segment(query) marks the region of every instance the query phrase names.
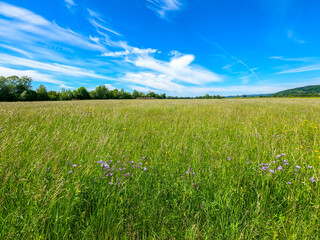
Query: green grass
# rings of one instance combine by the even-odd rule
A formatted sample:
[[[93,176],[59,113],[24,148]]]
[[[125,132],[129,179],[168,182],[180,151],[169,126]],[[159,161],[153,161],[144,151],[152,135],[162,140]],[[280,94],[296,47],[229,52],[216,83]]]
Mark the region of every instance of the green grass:
[[[320,154],[320,99],[226,99],[222,100],[82,101],[29,103],[0,103],[0,239],[299,239],[320,239],[319,221],[320,189],[319,184]],[[120,161],[112,176],[106,177],[98,160],[106,161],[113,159],[110,168]],[[260,163],[271,163],[270,169],[261,171]],[[295,165],[302,166],[295,176]],[[279,159],[275,156],[283,153],[287,154]],[[287,160],[290,164],[286,167],[282,160]],[[311,176],[317,179],[315,183],[310,181]],[[283,166],[283,170],[275,170],[279,166]],[[132,164],[142,167],[133,169]],[[122,176],[129,171],[131,176]]]

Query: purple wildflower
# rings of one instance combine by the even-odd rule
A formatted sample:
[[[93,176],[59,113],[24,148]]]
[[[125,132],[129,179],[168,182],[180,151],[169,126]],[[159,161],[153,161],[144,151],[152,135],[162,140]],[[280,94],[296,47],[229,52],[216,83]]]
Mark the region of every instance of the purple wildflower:
[[[267,170],[267,166],[266,168],[265,166],[261,168],[262,171],[266,171]]]
[[[281,155],[276,155],[277,158],[281,158]]]
[[[309,170],[310,169],[314,168],[312,166],[308,166]]]
[[[114,183],[110,182],[108,183],[111,185]]]
[[[142,157],[143,160],[147,159],[145,158],[147,157]]]
[[[73,171],[69,171],[69,174],[73,173]]]
[[[295,168],[295,172],[298,172],[300,170],[296,169]]]
[[[140,161],[138,164],[142,165],[142,163]]]
[[[51,167],[48,167],[46,170],[46,171],[50,171]]]
[[[121,163],[121,161],[118,161],[117,164]]]
[[[290,180],[288,183],[287,181],[287,184],[291,184]]]
[[[289,162],[287,160],[283,160],[284,164],[285,163]]]
[[[67,163],[68,165],[72,165],[68,162]]]
[[[311,176],[310,181],[314,183],[316,180],[313,176],[312,178]]]
[[[296,165],[296,168],[298,169],[302,168],[300,166]]]
[[[232,159],[229,157],[226,158],[230,161]]]
[[[192,175],[195,175],[195,172],[193,172]]]
[[[119,186],[120,182],[120,180],[118,183]]]
[[[77,165],[78,164],[73,164],[72,166],[74,169]]]
[[[130,163],[134,163],[134,161],[130,161]]]
[[[119,168],[119,171],[122,171],[122,168]]]
[[[112,174],[114,173],[110,173],[110,176],[114,175]]]
[[[269,171],[272,173],[276,172],[275,171],[271,169]]]
[[[275,161],[270,162],[274,164],[275,164]]]
[[[146,167],[143,168],[145,172],[147,169]]]
[[[286,156],[286,154],[284,153],[281,154],[282,156]]]
[[[277,167],[277,170],[282,170],[283,168],[284,167],[281,166]]]
[[[123,155],[122,157],[124,158],[126,156]]]
[[[286,162],[285,165],[288,166],[290,164]]]

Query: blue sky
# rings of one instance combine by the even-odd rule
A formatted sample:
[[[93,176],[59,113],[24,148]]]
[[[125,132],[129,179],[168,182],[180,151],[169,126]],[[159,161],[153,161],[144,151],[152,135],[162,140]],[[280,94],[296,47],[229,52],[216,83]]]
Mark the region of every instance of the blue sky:
[[[210,94],[226,95],[271,93],[290,88],[308,85],[320,84],[320,2],[315,0],[226,0],[222,1],[212,0],[54,0],[47,1],[33,0],[16,0],[0,1],[0,75],[23,75],[32,76],[34,88],[43,83],[48,89],[59,90],[63,88],[73,89],[83,86],[90,90],[99,85],[105,85],[109,88],[123,88],[128,91],[135,89],[146,92],[153,91],[170,95],[191,96]]]

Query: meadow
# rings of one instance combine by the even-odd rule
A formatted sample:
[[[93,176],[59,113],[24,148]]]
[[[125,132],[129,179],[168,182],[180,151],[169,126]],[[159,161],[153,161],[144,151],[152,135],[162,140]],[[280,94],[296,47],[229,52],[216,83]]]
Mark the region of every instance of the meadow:
[[[305,239],[320,239],[320,199],[319,171],[320,167],[320,99],[293,99],[273,98],[247,99],[199,100],[124,100],[10,103],[0,103],[0,239]]]

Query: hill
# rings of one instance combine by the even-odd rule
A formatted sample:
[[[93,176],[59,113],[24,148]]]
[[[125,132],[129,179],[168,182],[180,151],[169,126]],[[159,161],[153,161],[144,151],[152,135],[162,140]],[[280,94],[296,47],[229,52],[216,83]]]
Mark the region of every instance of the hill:
[[[293,96],[302,96],[300,97],[307,96],[319,96],[320,94],[320,85],[311,85],[313,86],[308,86],[291,89],[281,91],[272,95],[272,96],[276,97]]]

